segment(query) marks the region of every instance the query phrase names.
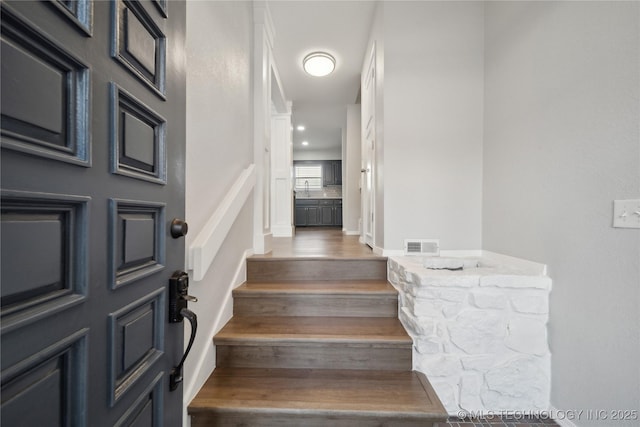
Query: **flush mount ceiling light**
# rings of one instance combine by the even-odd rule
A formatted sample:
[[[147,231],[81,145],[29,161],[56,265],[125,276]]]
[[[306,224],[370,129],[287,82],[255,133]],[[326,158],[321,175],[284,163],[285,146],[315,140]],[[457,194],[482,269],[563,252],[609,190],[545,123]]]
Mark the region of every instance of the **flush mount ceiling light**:
[[[305,71],[309,74],[313,76],[320,77],[325,76],[331,73],[335,68],[335,58],[329,54],[324,52],[313,52],[306,56],[303,60],[303,67]]]
[[[309,142],[307,141],[303,141],[300,143],[304,146],[308,146],[309,144]]]
[[[298,131],[303,131],[305,130],[305,126],[301,125],[298,125],[297,128]]]

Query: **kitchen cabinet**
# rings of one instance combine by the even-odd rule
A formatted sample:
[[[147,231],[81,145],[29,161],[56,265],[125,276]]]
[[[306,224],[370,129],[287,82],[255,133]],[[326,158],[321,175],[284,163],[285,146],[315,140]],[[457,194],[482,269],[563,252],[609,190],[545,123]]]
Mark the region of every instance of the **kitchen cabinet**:
[[[308,211],[308,207],[298,206],[296,202],[294,221],[295,226],[307,226],[308,224],[307,215]]]
[[[334,176],[334,180],[335,184],[333,185],[342,185],[342,162],[340,161],[335,161],[333,162]]]
[[[331,226],[335,225],[335,218],[334,220],[335,213],[334,200],[319,200],[320,217],[321,221],[321,225],[326,226]]]
[[[342,199],[296,199],[295,208],[295,225],[300,227],[305,226],[342,226]]]
[[[311,206],[307,208],[307,226],[316,226],[321,225],[322,221],[320,216],[321,212],[318,206]]]
[[[323,161],[323,186],[334,185],[342,185],[342,162],[339,160],[332,160],[330,161]]]
[[[298,166],[305,166],[320,167],[322,171],[322,187],[342,185],[342,160],[327,160],[309,161],[305,160],[303,161],[294,161],[294,169]]]
[[[318,204],[318,199],[296,199],[295,206],[295,218],[294,222],[296,226],[314,226],[321,225],[319,205]]]

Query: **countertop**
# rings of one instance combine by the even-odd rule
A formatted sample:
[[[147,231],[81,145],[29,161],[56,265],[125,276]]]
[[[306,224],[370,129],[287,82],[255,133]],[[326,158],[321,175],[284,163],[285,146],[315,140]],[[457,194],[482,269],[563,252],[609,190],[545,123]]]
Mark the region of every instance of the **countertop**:
[[[334,191],[319,191],[311,191],[309,195],[306,195],[306,192],[302,191],[294,191],[293,193],[295,198],[301,200],[314,199],[318,199],[320,200],[325,199],[342,200],[342,195],[338,194]]]
[[[336,200],[340,200],[343,198],[340,196],[300,196],[296,195],[296,200],[313,200],[317,199],[320,200],[331,199]]]

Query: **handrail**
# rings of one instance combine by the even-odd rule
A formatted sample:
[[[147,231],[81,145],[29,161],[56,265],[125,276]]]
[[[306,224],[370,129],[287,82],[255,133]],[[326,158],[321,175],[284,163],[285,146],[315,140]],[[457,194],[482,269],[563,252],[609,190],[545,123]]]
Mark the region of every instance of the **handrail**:
[[[255,164],[251,165],[243,171],[223,199],[219,207],[211,216],[190,246],[188,254],[188,266],[192,273],[193,280],[198,281],[202,280],[205,275],[244,204],[256,183]]]

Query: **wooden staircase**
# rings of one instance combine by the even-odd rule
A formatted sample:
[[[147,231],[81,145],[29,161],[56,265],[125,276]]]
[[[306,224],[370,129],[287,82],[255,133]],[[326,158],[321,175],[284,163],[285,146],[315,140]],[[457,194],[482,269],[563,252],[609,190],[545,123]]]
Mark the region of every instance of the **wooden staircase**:
[[[397,291],[386,281],[386,258],[376,257],[356,259],[298,258],[252,258],[247,259],[247,282],[234,291],[234,317],[214,338],[217,368],[188,408],[193,426],[436,426],[447,419],[447,414],[425,376],[412,370],[412,341],[398,320]]]

